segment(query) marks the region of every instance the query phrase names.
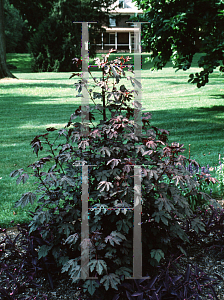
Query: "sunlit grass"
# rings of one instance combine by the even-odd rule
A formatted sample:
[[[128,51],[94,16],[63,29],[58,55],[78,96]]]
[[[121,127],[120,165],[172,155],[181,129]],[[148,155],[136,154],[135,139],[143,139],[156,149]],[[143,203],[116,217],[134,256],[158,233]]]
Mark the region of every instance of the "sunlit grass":
[[[26,209],[14,208],[14,203],[20,198],[22,193],[32,190],[34,185],[34,179],[24,185],[16,185],[16,181],[8,176],[14,169],[25,168],[36,160],[30,146],[30,141],[37,135],[44,133],[47,127],[62,128],[68,121],[70,116],[80,105],[80,98],[75,97],[76,91],[73,85],[76,79],[69,79],[71,73],[26,73],[30,65],[30,59],[28,55],[10,54],[7,62],[17,65],[16,75],[19,80],[0,80],[0,103],[1,107],[0,122],[1,127],[0,148],[0,226],[9,225],[13,218],[17,224],[28,220],[27,212],[31,207]],[[144,54],[141,74],[143,87],[142,94],[142,102],[144,111],[152,111],[152,125],[169,130],[170,134],[170,142],[176,141],[184,144],[186,149],[185,156],[189,156],[188,150],[190,145],[190,156],[204,166],[208,165],[215,167],[218,163],[219,152],[224,157],[224,133],[223,76],[217,71],[212,74],[208,85],[199,89],[195,86],[187,83],[189,74],[200,70],[195,67],[186,72],[180,71],[176,72],[170,65],[161,71],[150,72],[150,64],[147,60],[148,54]],[[130,81],[121,82],[131,88]],[[101,72],[95,72],[94,76],[100,77]]]

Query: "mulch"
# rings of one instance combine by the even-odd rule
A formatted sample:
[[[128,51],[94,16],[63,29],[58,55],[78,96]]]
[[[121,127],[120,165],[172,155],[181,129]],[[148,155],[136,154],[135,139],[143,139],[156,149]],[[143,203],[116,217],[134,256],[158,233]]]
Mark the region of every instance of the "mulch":
[[[214,289],[218,296],[218,300],[224,300],[224,255],[220,254],[219,256],[213,252],[212,247],[209,251],[198,247],[193,245],[189,251],[190,255],[188,258],[184,256],[179,260],[180,266],[185,271],[188,263],[196,264],[200,268],[209,276],[213,278],[218,278],[214,275],[218,274],[223,280],[218,279],[216,285],[214,285]],[[37,289],[36,292],[37,299],[45,300],[68,299],[88,299],[85,295],[80,297],[80,293],[83,294],[78,286],[72,283],[67,274],[62,273],[53,279],[55,285],[53,291],[50,287],[48,280],[42,276],[36,279],[36,283],[41,285],[42,287]],[[11,237],[15,238],[19,232],[16,226],[6,229],[7,234]],[[208,289],[202,293],[202,299],[211,299],[208,294],[212,294],[210,290]],[[28,296],[32,295],[33,289],[30,287],[24,295]],[[0,242],[4,239],[5,234],[4,232],[0,234]],[[224,200],[219,200],[218,202],[224,207]],[[41,298],[41,295],[45,295],[45,298]],[[0,272],[0,283],[2,274]],[[7,250],[5,250],[5,254],[7,255]],[[1,262],[3,258],[1,258],[0,261]]]

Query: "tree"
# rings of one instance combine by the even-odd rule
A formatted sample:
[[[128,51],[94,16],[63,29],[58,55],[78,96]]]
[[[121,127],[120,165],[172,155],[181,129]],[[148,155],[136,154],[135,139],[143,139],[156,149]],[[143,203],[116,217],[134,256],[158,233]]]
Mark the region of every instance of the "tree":
[[[6,50],[5,35],[4,16],[4,0],[0,0],[0,79],[5,77],[16,78],[9,70],[6,63]]]
[[[27,42],[37,31],[39,26],[42,22],[46,21],[51,14],[59,9],[66,10],[63,8],[67,7],[67,12],[68,10],[70,16],[74,9],[76,13],[79,17],[79,21],[87,21],[83,19],[83,15],[87,16],[88,21],[92,21],[90,15],[97,12],[101,13],[101,17],[93,20],[99,21],[110,6],[112,4],[116,1],[114,0],[105,0],[101,1],[97,0],[76,0],[72,1],[62,0],[32,0],[34,1],[26,0],[8,0],[15,8],[19,10],[21,15],[23,19],[26,23],[29,30],[29,34],[27,35],[26,40]],[[104,8],[104,13],[102,13],[102,8]],[[91,14],[88,16],[89,12]]]
[[[143,9],[145,15],[137,18],[145,21],[149,20],[149,24],[143,26],[143,42],[148,52],[151,52],[151,57],[154,62],[155,69],[162,69],[171,58],[175,68],[185,70],[190,69],[194,54],[200,51],[203,54],[198,61],[198,66],[203,69],[200,73],[192,74],[190,76],[189,82],[196,83],[198,87],[204,86],[208,81],[209,76],[215,68],[220,67],[220,71],[223,72],[224,58],[224,1],[220,0],[158,0],[135,0],[139,8]]]
[[[25,25],[23,21],[19,11],[11,4],[10,5],[9,0],[5,0],[4,3],[4,7],[5,13],[4,18],[5,16],[5,29],[6,49],[6,53],[19,53],[21,52],[17,52],[17,49],[25,48],[24,44],[22,43],[23,33],[23,29]],[[19,45],[23,44],[22,46]]]
[[[31,35],[35,32],[39,25],[49,14],[53,7],[54,3],[58,1],[59,0],[36,0],[32,1],[26,0],[9,0],[9,1],[15,8],[19,10],[22,17],[25,22],[26,20],[28,24],[30,29],[30,33]]]
[[[22,18],[24,22],[23,33],[22,43],[23,45],[22,47],[18,47],[17,50],[20,53],[25,52],[29,52],[29,42],[33,35],[37,30],[39,26],[49,15],[54,6],[55,2],[58,2],[58,0],[35,0],[31,1],[27,0],[9,0],[10,4],[11,4],[19,11]]]
[[[96,44],[100,44],[101,40],[102,24],[109,24],[108,8],[115,0],[106,0],[102,1],[88,0],[83,1],[79,0],[58,0],[54,5],[49,15],[43,20],[34,34],[30,41],[30,51],[32,54],[34,59],[33,70],[38,72],[43,71],[74,71],[75,67],[71,60],[75,57],[80,56],[81,52],[81,24],[74,24],[74,21],[79,22],[97,21],[97,24],[91,25],[89,31],[90,49],[89,47],[90,57],[94,57],[96,49]]]

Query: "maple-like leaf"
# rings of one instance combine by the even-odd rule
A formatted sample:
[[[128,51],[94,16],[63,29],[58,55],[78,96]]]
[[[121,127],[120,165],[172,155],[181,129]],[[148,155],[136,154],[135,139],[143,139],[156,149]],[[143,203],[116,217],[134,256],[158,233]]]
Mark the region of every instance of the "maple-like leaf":
[[[91,260],[89,263],[91,273],[95,268],[96,270],[96,271],[100,276],[105,268],[106,272],[107,270],[107,265],[105,261],[103,260]]]
[[[108,192],[111,186],[112,188],[113,186],[114,185],[110,182],[105,181],[101,181],[98,185],[98,188],[97,189],[101,188],[101,186],[103,186],[101,190],[100,191],[100,192],[104,191],[105,187]]]
[[[107,244],[108,240],[113,247],[115,242],[117,244],[120,245],[120,243],[122,240],[126,240],[126,237],[120,233],[115,231],[114,231],[112,232],[111,233],[111,234],[105,238],[105,241]]]
[[[113,273],[111,273],[109,274],[104,276],[100,281],[100,283],[104,283],[105,289],[108,290],[109,288],[109,286],[110,284],[112,288],[118,290],[117,285],[121,283],[120,282],[119,276]]]
[[[121,160],[119,159],[112,159],[106,163],[108,164],[107,165],[111,163],[112,163],[112,167],[110,168],[114,169],[114,167],[118,165]]]
[[[152,249],[150,253],[152,258],[156,259],[158,263],[159,263],[162,258],[164,258],[164,252],[160,249]]]

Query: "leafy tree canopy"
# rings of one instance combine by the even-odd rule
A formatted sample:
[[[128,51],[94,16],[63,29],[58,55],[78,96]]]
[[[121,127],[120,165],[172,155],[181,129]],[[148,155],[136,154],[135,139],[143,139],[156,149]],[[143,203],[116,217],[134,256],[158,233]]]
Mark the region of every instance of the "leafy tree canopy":
[[[19,48],[18,46],[19,44],[22,40],[23,34],[23,30],[25,25],[19,12],[13,5],[9,3],[9,0],[5,0],[4,3],[5,23],[5,28],[6,48],[6,52],[8,53],[17,52],[15,51]]]
[[[198,62],[198,66],[204,69],[200,73],[192,74],[190,76],[189,82],[196,83],[198,87],[204,86],[208,81],[209,75],[216,67],[220,67],[220,71],[224,70],[224,14],[224,1],[222,0],[156,0],[135,0],[139,8],[143,9],[145,15],[138,16],[138,20],[149,21],[149,24],[143,26],[143,42],[147,51],[151,52],[151,58],[155,62],[154,67],[161,70],[171,58],[175,68],[185,70],[189,69],[192,63],[192,59],[195,53],[199,52],[204,53]]]
[[[36,0],[32,1],[26,0],[9,0],[11,4],[13,4],[14,7],[19,10],[24,20],[27,20],[28,23],[31,31],[35,31],[35,30],[39,25],[49,14],[57,0],[40,0],[36,1]]]
[[[89,52],[91,58],[95,55],[96,45],[101,42],[101,37],[100,32],[103,30],[101,26],[109,23],[108,12],[108,8],[115,0],[103,0],[105,1],[87,0],[83,1],[77,0],[58,0],[54,5],[49,14],[40,24],[35,33],[30,40],[30,51],[34,58],[33,70],[38,72],[43,71],[74,71],[74,65],[71,60],[75,57],[80,56],[81,52],[81,24],[74,24],[74,22],[86,22],[97,21],[97,24],[90,25],[89,34],[90,45]]]
[[[93,11],[101,11],[102,7],[107,11],[109,6],[115,2],[115,0],[105,0],[101,1],[97,0],[77,0],[73,1],[61,0],[36,0],[32,1],[26,0],[9,0],[12,5],[19,10],[24,19],[27,20],[31,30],[36,31],[40,23],[56,10],[61,9],[65,12],[65,6],[67,6],[67,12],[69,11],[71,15],[75,8],[76,13],[80,15],[80,21],[90,21],[89,12],[92,16]]]

